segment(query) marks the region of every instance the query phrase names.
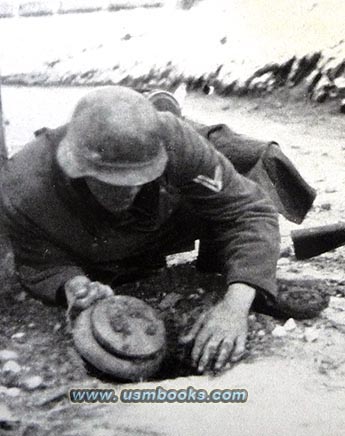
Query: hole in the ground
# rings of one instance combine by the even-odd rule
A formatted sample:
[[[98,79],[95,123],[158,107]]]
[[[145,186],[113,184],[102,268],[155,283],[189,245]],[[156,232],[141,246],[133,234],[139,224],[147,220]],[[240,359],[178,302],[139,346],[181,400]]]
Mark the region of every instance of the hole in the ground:
[[[179,338],[188,332],[194,323],[203,312],[213,306],[224,292],[225,286],[223,277],[219,274],[199,273],[193,264],[183,264],[166,269],[159,274],[142,280],[138,283],[130,283],[122,285],[116,288],[116,294],[122,294],[134,296],[144,301],[156,310],[157,314],[164,322],[166,330],[167,352],[160,369],[150,380],[159,381],[197,374],[196,369],[192,366],[190,358],[191,352],[191,344],[181,344]],[[95,376],[104,381],[111,382],[115,380],[103,374],[88,363],[87,368],[89,375]]]
[[[207,274],[198,272],[193,264],[185,264],[166,269],[158,275],[143,280],[138,284],[132,283],[123,285],[117,289],[117,293],[131,295],[141,299],[156,309],[159,315],[164,321],[167,334],[167,354],[158,373],[149,380],[159,381],[197,374],[196,369],[190,364],[191,346],[179,343],[179,337],[187,333],[201,314],[212,307],[222,296],[226,288],[223,277],[218,274]],[[279,288],[285,296],[289,290],[293,300],[299,294],[299,301],[305,304],[305,310],[310,309],[309,292],[319,293],[320,298],[324,298],[320,285],[313,281],[309,283],[293,281],[287,284],[283,281],[279,281]],[[250,321],[250,331],[248,343],[249,350],[258,349],[264,352],[266,338],[255,336],[259,330],[269,331],[273,329],[268,325],[274,322],[273,318],[261,315],[255,315]],[[257,298],[254,311],[268,314],[282,319],[290,317],[266,307],[265,299]],[[102,380],[113,381],[96,370],[89,367],[89,371]],[[298,309],[304,309],[297,304]]]

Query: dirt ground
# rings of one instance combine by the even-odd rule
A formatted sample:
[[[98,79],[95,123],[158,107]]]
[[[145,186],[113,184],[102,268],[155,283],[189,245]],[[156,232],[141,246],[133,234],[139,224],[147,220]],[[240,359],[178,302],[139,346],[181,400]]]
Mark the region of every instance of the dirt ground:
[[[245,404],[146,404],[74,405],[68,402],[66,393],[70,387],[112,387],[117,391],[125,386],[118,382],[102,379],[84,365],[75,350],[63,309],[46,306],[27,295],[17,284],[13,276],[11,255],[7,255],[3,243],[1,262],[2,304],[0,310],[0,350],[11,350],[18,354],[10,359],[18,364],[13,372],[5,369],[6,361],[0,362],[0,435],[122,436],[129,435],[225,435],[342,435],[345,422],[345,354],[345,306],[344,247],[305,262],[294,259],[289,233],[297,226],[281,219],[283,257],[279,261],[278,277],[302,284],[304,279],[313,278],[321,292],[331,297],[329,308],[313,320],[296,320],[292,330],[286,329],[283,336],[276,335],[276,326],[283,326],[285,322],[262,314],[252,313],[249,320],[248,354],[245,360],[222,374],[198,376],[188,368],[188,351],[177,344],[177,332],[187,330],[197,316],[217,299],[222,287],[221,277],[197,274],[192,263],[195,252],[169,258],[170,268],[157,277],[144,281],[139,287],[125,286],[120,292],[140,292],[140,296],[157,308],[166,322],[170,352],[161,371],[153,381],[131,385],[131,387],[162,387],[179,389],[190,386],[206,389],[244,388],[248,390],[249,398]],[[273,98],[250,99],[223,99],[211,96],[191,95],[186,101],[185,114],[206,123],[226,122],[238,131],[260,138],[278,141],[311,185],[317,189],[318,196],[303,226],[307,227],[341,221],[345,207],[343,192],[345,174],[343,168],[345,146],[343,139],[345,119],[332,105],[316,106],[295,99],[293,95],[278,94]],[[3,97],[6,118],[10,121],[7,130],[11,148],[15,149],[13,138],[18,142],[27,140],[26,113],[17,115],[6,88]],[[29,115],[37,126],[49,124],[46,107],[37,106]],[[31,382],[36,375],[37,386],[28,386],[27,376]]]

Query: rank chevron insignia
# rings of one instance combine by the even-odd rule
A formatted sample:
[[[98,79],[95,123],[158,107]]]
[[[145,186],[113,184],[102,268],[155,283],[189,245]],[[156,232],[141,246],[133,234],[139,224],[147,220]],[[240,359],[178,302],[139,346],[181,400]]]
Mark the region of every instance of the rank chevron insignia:
[[[215,192],[219,192],[222,190],[223,186],[222,173],[222,169],[220,165],[218,165],[215,170],[214,178],[213,179],[207,176],[202,175],[198,175],[197,177],[193,179],[194,182],[200,184],[209,189]]]

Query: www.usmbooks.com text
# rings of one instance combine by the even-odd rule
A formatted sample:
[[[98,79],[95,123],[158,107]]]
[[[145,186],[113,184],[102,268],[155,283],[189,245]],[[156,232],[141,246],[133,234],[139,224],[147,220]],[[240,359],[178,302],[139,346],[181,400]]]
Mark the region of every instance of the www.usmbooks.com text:
[[[204,389],[196,389],[190,385],[188,388],[178,390],[174,389],[164,389],[161,385],[153,389],[123,389],[118,393],[113,389],[71,389],[69,392],[69,400],[73,403],[115,403],[119,402],[126,403],[213,403],[243,403],[247,401],[248,397],[248,392],[244,389],[215,389],[209,392]]]

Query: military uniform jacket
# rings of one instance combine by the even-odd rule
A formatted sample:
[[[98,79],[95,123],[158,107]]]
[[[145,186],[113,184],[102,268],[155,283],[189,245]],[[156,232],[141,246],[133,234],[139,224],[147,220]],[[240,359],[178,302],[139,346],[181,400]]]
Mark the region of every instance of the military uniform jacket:
[[[56,148],[66,132],[66,126],[43,133],[8,160],[1,173],[1,217],[12,242],[17,269],[23,285],[39,298],[54,302],[57,297],[57,291],[71,278],[84,273],[90,266],[95,269],[115,264],[125,258],[147,253],[162,236],[161,229],[181,201],[187,204],[196,216],[201,217],[211,228],[214,239],[224,244],[225,268],[227,283],[243,282],[271,294],[275,293],[275,272],[279,249],[279,233],[276,210],[259,186],[238,173],[229,160],[216,150],[214,146],[187,123],[169,113],[160,113],[161,123],[161,135],[168,154],[168,162],[162,178],[143,187],[136,198],[132,208],[119,218],[104,210],[91,195],[83,179],[68,179],[56,162]]]

